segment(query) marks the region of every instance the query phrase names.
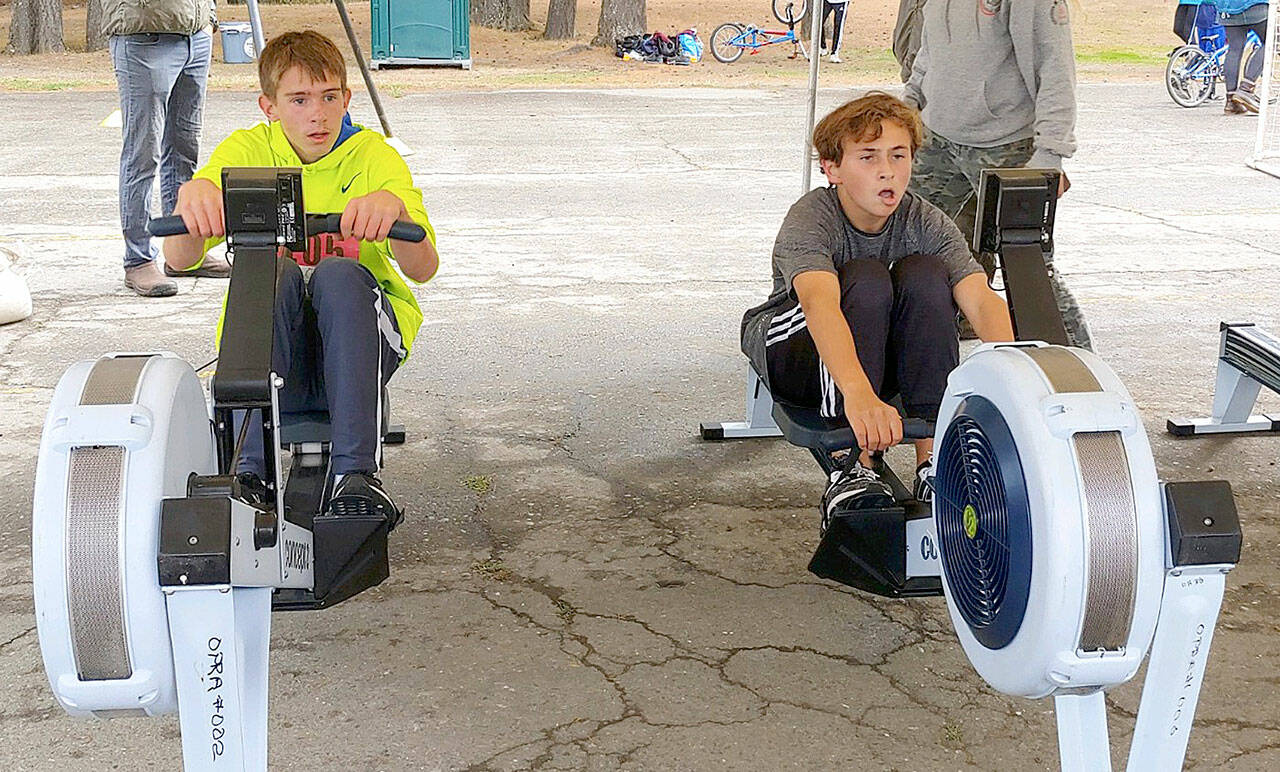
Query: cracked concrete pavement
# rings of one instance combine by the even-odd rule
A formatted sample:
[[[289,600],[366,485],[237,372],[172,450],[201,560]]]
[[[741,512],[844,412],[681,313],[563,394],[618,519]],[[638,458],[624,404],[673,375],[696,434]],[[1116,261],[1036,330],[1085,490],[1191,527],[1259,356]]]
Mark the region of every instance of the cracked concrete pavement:
[[[441,276],[418,291],[427,318],[413,358],[393,382],[393,410],[408,428],[408,444],[388,451],[385,478],[409,514],[391,540],[393,574],[385,584],[331,610],[273,616],[270,755],[274,769],[513,770],[1052,769],[1058,764],[1052,705],[993,694],[966,663],[940,599],[889,602],[816,579],[803,569],[816,543],[821,476],[806,453],[775,439],[704,445],[696,437],[698,421],[734,418],[741,410],[743,362],[735,344],[741,311],[766,295],[769,248],[784,211],[798,193],[803,91],[630,90],[412,94],[387,105],[440,236]],[[1188,754],[1188,769],[1260,770],[1280,767],[1280,673],[1277,669],[1277,438],[1173,440],[1162,434],[1164,417],[1208,410],[1220,319],[1280,328],[1280,182],[1244,167],[1255,121],[1175,107],[1156,83],[1080,87],[1080,154],[1068,164],[1074,187],[1060,206],[1057,261],[1090,320],[1099,351],[1138,399],[1164,479],[1230,479],[1245,527],[1244,558],[1229,583]],[[29,553],[31,492],[39,435],[51,389],[68,364],[109,350],[172,349],[197,365],[210,360],[221,283],[185,280],[176,299],[136,300],[121,286],[115,181],[119,133],[96,126],[114,107],[114,94],[0,94],[9,140],[0,150],[0,242],[19,245],[37,309],[33,319],[0,329],[0,756],[6,770],[174,769],[181,759],[177,720],[73,721],[53,701],[42,669],[32,610]],[[211,94],[203,148],[256,117],[251,94]],[[1122,765],[1140,692],[1139,679],[1110,693],[1113,757]],[[823,90],[819,108],[832,108],[847,92]],[[357,96],[355,117],[372,123],[370,108]]]

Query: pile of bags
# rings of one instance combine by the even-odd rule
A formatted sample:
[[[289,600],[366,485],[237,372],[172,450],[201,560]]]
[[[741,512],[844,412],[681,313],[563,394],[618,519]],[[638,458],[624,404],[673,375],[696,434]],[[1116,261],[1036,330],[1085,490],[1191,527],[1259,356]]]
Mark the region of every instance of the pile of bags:
[[[688,29],[672,37],[660,32],[643,35],[630,35],[616,39],[616,55],[623,59],[679,65],[687,65],[699,61],[703,54],[703,45],[697,34],[696,29]]]

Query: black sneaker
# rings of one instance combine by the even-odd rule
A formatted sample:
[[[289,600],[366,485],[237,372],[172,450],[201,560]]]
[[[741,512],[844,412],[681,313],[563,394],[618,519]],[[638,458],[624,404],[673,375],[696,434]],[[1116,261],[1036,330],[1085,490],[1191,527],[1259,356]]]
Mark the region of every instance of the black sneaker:
[[[248,503],[263,506],[275,504],[262,477],[254,471],[243,471],[236,474],[232,490],[233,495]]]
[[[822,529],[824,533],[834,518],[852,511],[890,507],[895,503],[891,488],[872,471],[855,460],[843,470],[832,473],[830,483],[823,496],[821,504],[822,516]]]
[[[917,501],[927,504],[931,503],[933,499],[933,467],[932,460],[927,460],[917,466],[912,495]]]
[[[384,489],[380,480],[372,474],[360,473],[349,473],[342,476],[336,487],[330,501],[329,512],[334,515],[345,517],[356,517],[379,516],[387,520],[389,532],[403,520],[403,510],[398,508]]]

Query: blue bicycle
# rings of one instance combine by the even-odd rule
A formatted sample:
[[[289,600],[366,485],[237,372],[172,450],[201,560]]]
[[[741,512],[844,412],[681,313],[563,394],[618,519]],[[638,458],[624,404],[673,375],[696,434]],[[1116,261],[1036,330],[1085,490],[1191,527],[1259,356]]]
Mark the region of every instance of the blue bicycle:
[[[1178,105],[1189,108],[1197,106],[1216,96],[1216,84],[1224,78],[1224,63],[1228,48],[1224,28],[1216,23],[1214,14],[1198,14],[1187,44],[1172,50],[1166,69],[1166,86],[1171,97]],[[1241,65],[1242,71],[1246,68],[1250,59],[1263,45],[1255,33],[1250,29],[1246,41],[1246,47]]]
[[[772,10],[775,18],[788,26],[787,32],[763,30],[753,25],[731,22],[725,23],[716,28],[710,38],[711,52],[715,59],[723,63],[732,63],[742,56],[744,51],[749,51],[753,55],[766,46],[789,42],[794,44],[794,50],[789,58],[808,57],[804,43],[796,33],[795,26],[806,14],[807,0],[772,0]]]

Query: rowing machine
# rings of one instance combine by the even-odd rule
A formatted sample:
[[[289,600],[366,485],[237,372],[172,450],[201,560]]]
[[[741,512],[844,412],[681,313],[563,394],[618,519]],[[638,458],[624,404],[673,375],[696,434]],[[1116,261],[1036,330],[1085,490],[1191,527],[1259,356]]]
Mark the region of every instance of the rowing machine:
[[[170,353],[112,354],[71,366],[56,387],[42,438],[33,511],[33,581],[39,638],[46,671],[58,702],[71,714],[102,716],[179,714],[186,769],[266,769],[268,653],[271,609],[327,608],[387,578],[387,534],[392,524],[382,517],[354,517],[328,511],[329,454],[323,416],[308,415],[309,426],[291,427],[276,398],[283,381],[270,367],[278,249],[303,250],[309,235],[336,228],[337,218],[304,214],[300,169],[227,168],[222,177],[228,248],[234,259],[218,366],[208,403],[192,366]],[[265,483],[235,473],[242,437],[234,433],[233,411],[262,410],[267,469]],[[397,223],[391,231],[396,239],[421,241],[426,234],[417,224]],[[152,221],[153,236],[186,232],[179,217]],[[291,470],[285,478],[280,457],[282,434],[291,435]]]
[[[982,180],[977,247],[998,253],[1019,343],[979,345],[951,374],[934,429],[904,421],[904,436],[935,438],[932,512],[910,499],[890,471],[884,476],[898,495],[895,508],[853,511],[832,519],[810,564],[811,572],[867,591],[895,597],[942,593],[966,655],[990,686],[1008,695],[1054,698],[1063,770],[1110,770],[1105,690],[1131,679],[1145,659],[1149,664],[1128,764],[1129,770],[1178,769],[1182,764],[1228,571],[1238,562],[1242,539],[1230,487],[1225,481],[1160,483],[1138,409],[1117,376],[1092,352],[1024,339],[1037,334],[1065,344],[1065,330],[1050,291],[1044,255],[1050,249],[1056,172],[987,170]],[[786,438],[811,450],[826,473],[835,468],[834,453],[859,451],[847,424],[780,403],[773,413]]]

